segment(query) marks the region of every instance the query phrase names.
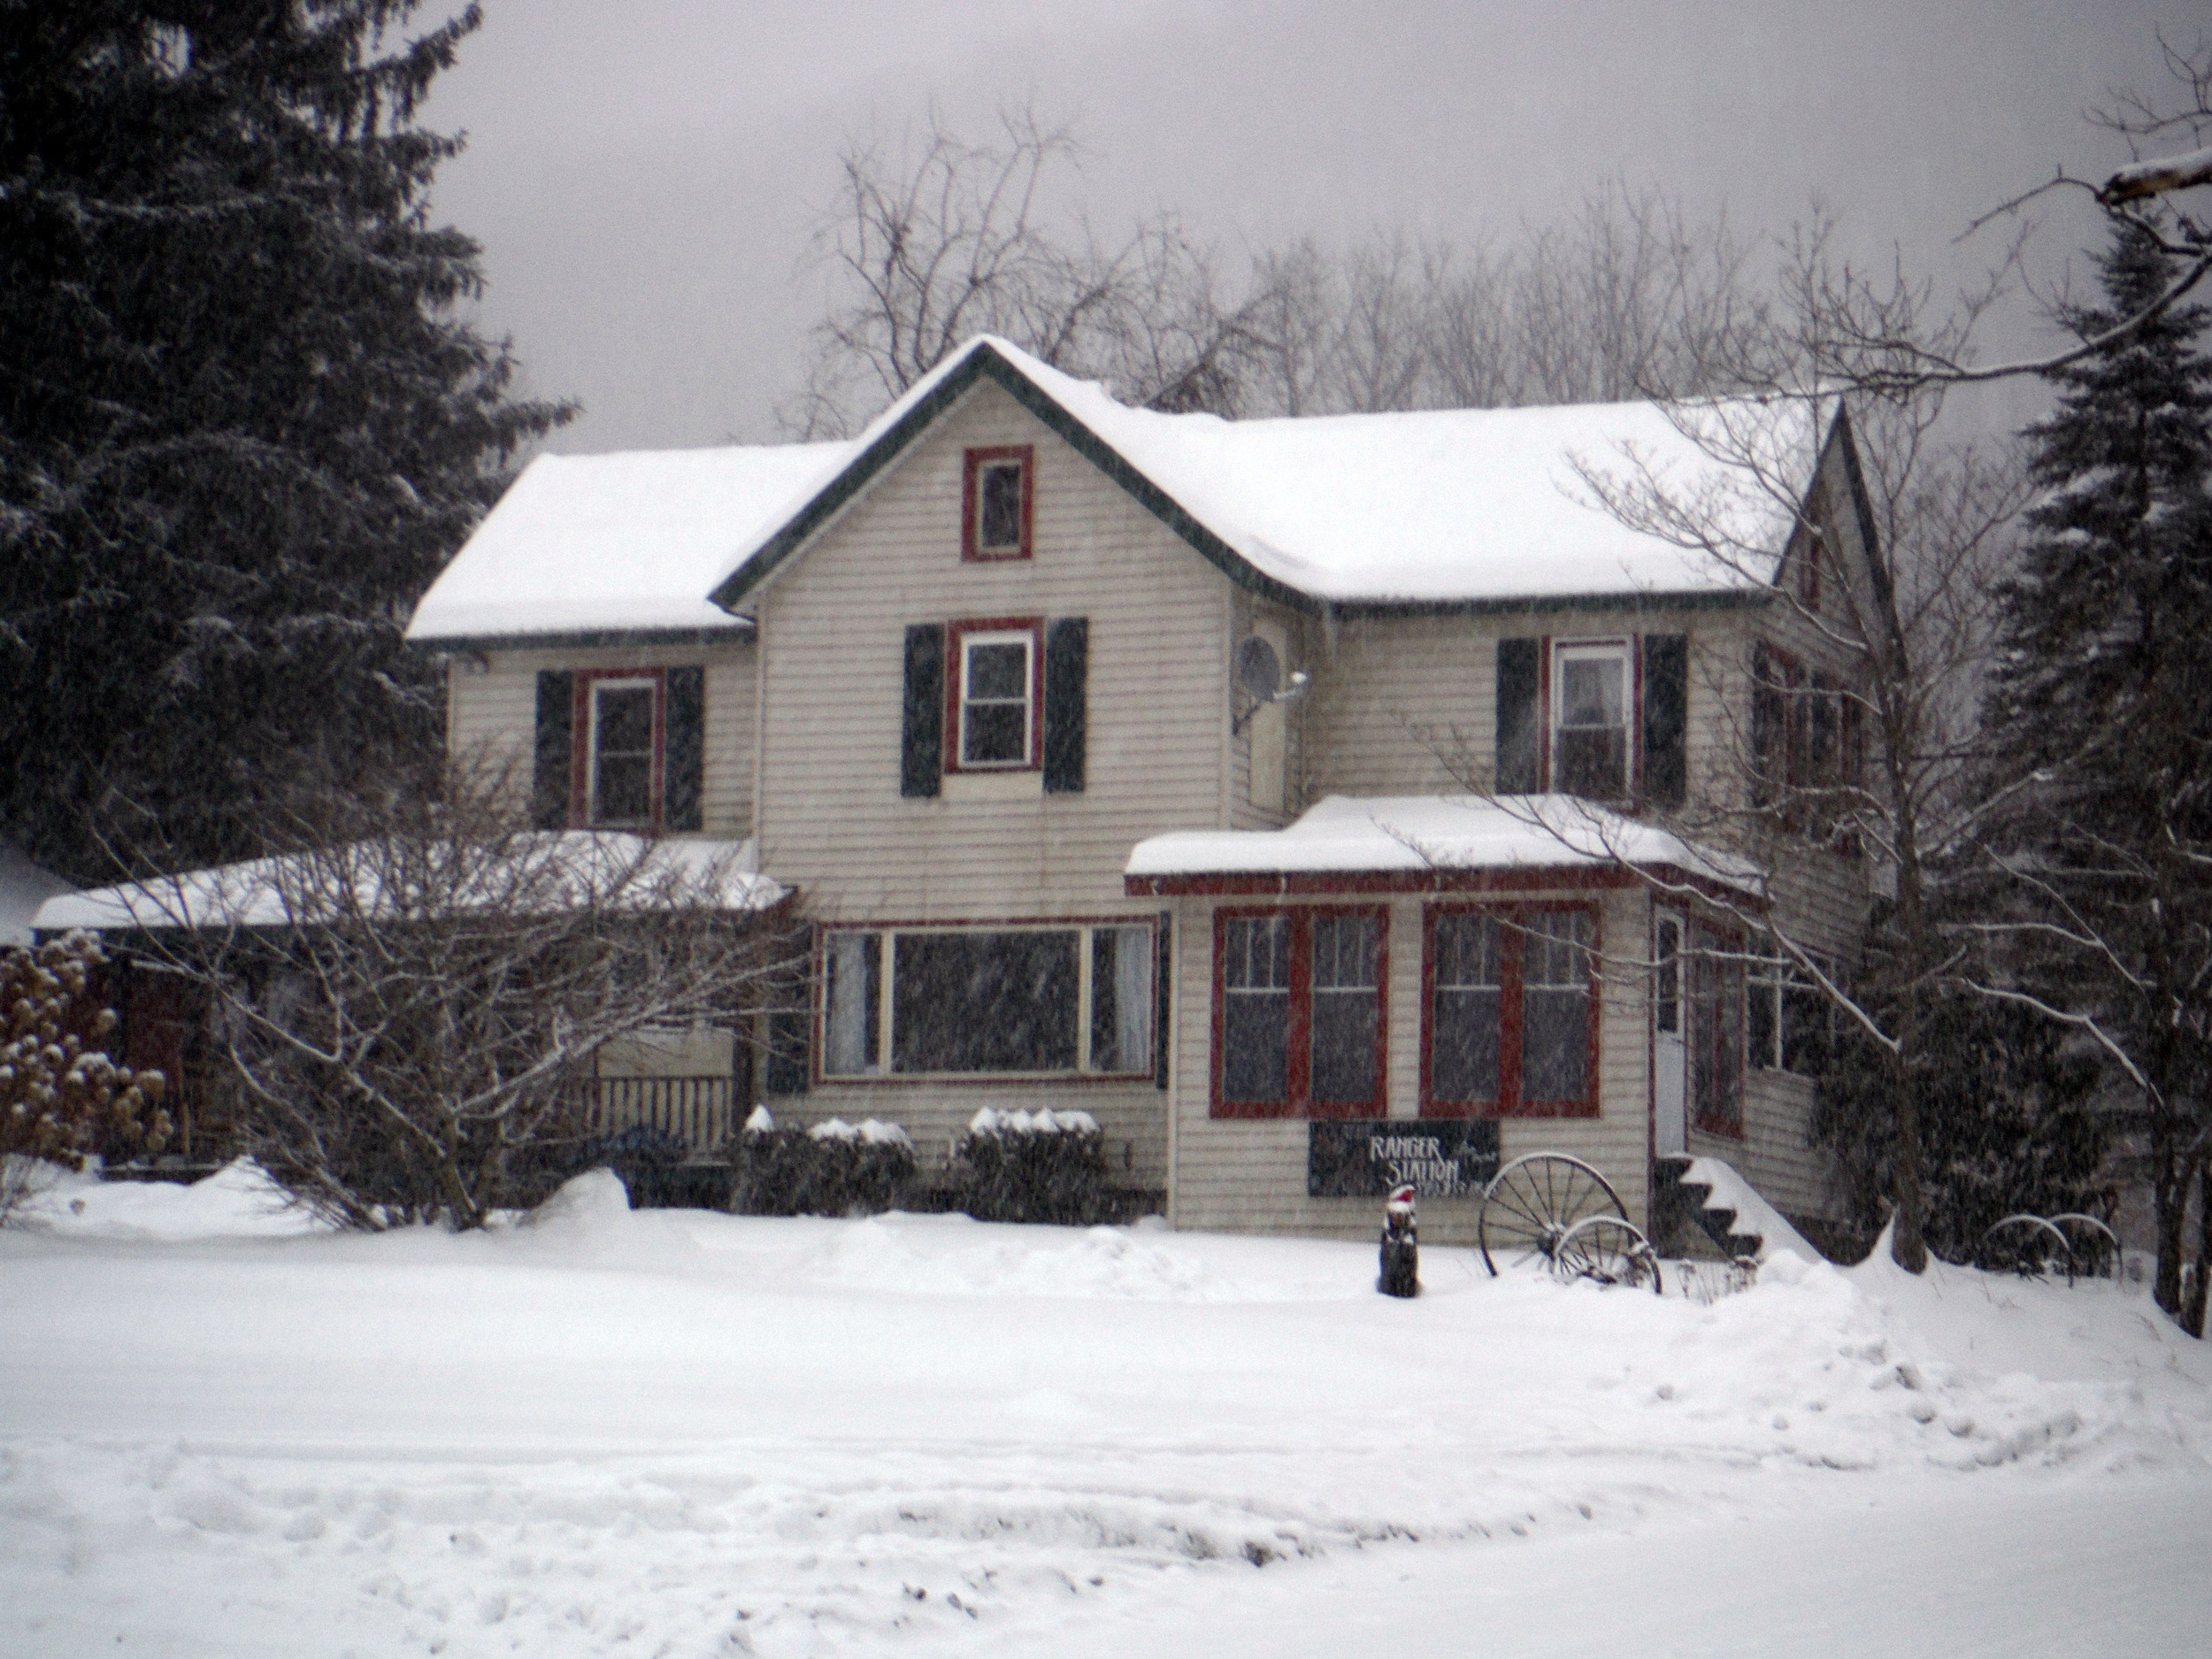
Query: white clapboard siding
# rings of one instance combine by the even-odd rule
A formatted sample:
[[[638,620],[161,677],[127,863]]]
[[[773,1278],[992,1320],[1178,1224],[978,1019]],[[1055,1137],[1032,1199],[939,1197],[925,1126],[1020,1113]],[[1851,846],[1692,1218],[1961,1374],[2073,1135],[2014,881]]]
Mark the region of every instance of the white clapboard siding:
[[[1217,572],[995,385],[982,384],[775,579],[759,603],[765,702],[761,827],[764,868],[803,890],[817,919],[937,920],[1136,915],[1155,908],[1124,897],[1121,871],[1135,841],[1167,831],[1219,827],[1224,823],[1231,587]],[[903,634],[907,626],[970,618],[1088,618],[1087,787],[1081,794],[982,801],[899,795]],[[969,446],[1035,445],[1034,558],[968,565],[960,560],[962,467]]]
[[[541,672],[704,665],[706,697],[701,835],[715,839],[744,839],[751,835],[755,710],[757,680],[751,641],[734,641],[712,647],[539,649],[490,652],[480,671],[472,658],[457,657],[449,667],[449,749],[455,757],[479,757],[486,764],[506,768],[517,789],[526,796],[530,786],[535,718],[536,675]]]

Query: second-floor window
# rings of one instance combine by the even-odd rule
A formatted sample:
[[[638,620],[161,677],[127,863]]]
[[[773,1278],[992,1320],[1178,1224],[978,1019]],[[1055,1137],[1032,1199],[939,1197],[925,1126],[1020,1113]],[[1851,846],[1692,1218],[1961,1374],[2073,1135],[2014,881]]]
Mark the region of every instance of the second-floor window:
[[[1628,795],[1631,777],[1630,650],[1626,641],[1588,644],[1561,642],[1553,650],[1553,789],[1594,801],[1617,801]]]
[[[954,633],[951,762],[956,771],[1026,770],[1040,764],[1038,710],[1041,698],[1041,623],[956,624]]]
[[[657,822],[657,764],[659,754],[661,681],[657,676],[632,679],[603,678],[589,681],[587,822],[593,827],[648,827]]]

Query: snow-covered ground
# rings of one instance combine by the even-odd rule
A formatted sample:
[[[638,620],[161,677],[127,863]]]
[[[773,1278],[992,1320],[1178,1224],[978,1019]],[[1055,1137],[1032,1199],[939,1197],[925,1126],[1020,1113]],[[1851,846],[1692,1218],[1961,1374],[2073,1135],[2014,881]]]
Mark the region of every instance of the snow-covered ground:
[[[273,1214],[250,1171],[183,1190],[67,1181],[38,1201],[36,1229],[0,1234],[0,1655],[913,1654],[1100,1655],[2197,1654],[2212,1641],[2212,1359],[2127,1290],[1770,1262],[1756,1288],[1710,1302],[1484,1273],[1478,1257],[1432,1248],[1417,1302],[1375,1296],[1371,1248],[1131,1230],[1011,1228],[933,1217],[829,1223],[626,1210],[610,1177],[587,1178],[528,1225],[480,1235],[332,1236]]]

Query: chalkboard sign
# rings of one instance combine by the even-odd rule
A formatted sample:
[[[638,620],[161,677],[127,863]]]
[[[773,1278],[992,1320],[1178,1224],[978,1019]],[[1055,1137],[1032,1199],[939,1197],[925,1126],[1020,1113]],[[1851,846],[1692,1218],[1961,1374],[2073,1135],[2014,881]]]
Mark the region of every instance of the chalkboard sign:
[[[1494,1120],[1397,1120],[1310,1123],[1308,1190],[1315,1197],[1382,1197],[1395,1186],[1411,1184],[1420,1197],[1471,1197],[1478,1194],[1500,1167],[1499,1126]]]

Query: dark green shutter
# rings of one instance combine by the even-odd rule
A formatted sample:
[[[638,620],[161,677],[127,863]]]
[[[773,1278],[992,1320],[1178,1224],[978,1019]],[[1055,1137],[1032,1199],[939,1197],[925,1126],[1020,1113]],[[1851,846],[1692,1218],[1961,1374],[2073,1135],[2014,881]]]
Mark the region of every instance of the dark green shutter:
[[[1494,790],[1501,795],[1533,794],[1541,790],[1539,714],[1541,641],[1536,639],[1501,639],[1497,643]]]
[[[1087,618],[1070,618],[1054,620],[1047,630],[1044,682],[1043,786],[1048,794],[1080,793],[1085,788],[1087,654]]]
[[[1763,808],[1775,803],[1785,777],[1786,760],[1786,706],[1771,653],[1765,641],[1756,641],[1752,653],[1752,704],[1751,709],[1752,804]]]
[[[537,675],[532,808],[533,824],[540,829],[564,829],[569,825],[573,772],[573,673],[561,671],[543,671]]]
[[[1166,1091],[1170,1085],[1170,1038],[1172,995],[1172,912],[1164,910],[1158,913],[1156,939],[1155,1079],[1157,1089]]]
[[[665,674],[663,826],[669,831],[696,831],[702,827],[702,786],[704,711],[704,670],[700,666],[668,668]]]
[[[1687,639],[1683,634],[1647,634],[1642,638],[1643,797],[1654,805],[1670,809],[1684,805],[1686,793]]]
[[[940,793],[943,757],[945,628],[940,624],[910,626],[905,632],[900,792],[905,797],[934,797]]]

